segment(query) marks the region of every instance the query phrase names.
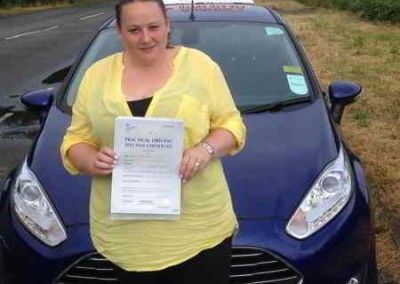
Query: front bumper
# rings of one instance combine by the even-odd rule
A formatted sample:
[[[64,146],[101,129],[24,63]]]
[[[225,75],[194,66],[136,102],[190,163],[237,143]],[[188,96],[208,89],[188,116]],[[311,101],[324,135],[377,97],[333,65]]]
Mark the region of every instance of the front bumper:
[[[269,282],[273,283],[301,283],[310,284],[319,283],[345,284],[353,277],[357,277],[360,283],[368,283],[366,277],[366,270],[374,239],[368,204],[360,192],[356,191],[343,211],[337,216],[330,223],[315,234],[304,240],[296,240],[285,233],[286,220],[256,220],[250,219],[240,220],[240,233],[232,240],[237,252],[241,248],[249,248],[253,250],[263,251],[279,260],[295,274],[300,277],[290,279],[286,282]],[[77,261],[94,251],[89,235],[88,226],[84,224],[67,228],[68,240],[54,248],[49,248],[40,242],[26,230],[11,213],[9,201],[7,197],[0,210],[0,253],[3,257],[3,264],[0,257],[0,271],[6,283],[38,283],[42,284],[51,283],[58,279],[76,265]],[[260,275],[271,273],[264,270],[264,266],[258,260],[238,273],[231,283],[248,283],[254,280],[263,281]],[[88,283],[101,283],[96,281]]]
[[[52,283],[58,274],[81,254],[87,251],[92,251],[93,247],[88,237],[82,238],[87,235],[87,225],[71,227],[66,229],[70,238],[59,246],[51,248],[42,243],[32,235],[31,235],[11,212],[9,196],[7,196],[0,205],[0,256],[2,256],[3,262],[0,258],[0,284],[28,284],[33,283],[41,284]]]
[[[303,240],[298,240],[285,233],[286,220],[241,220],[241,232],[236,239],[235,243],[265,248],[283,258],[302,274],[304,284],[315,283],[333,284],[348,283],[353,276],[361,283],[370,283],[367,278],[367,272],[368,262],[373,258],[375,242],[373,226],[370,216],[369,205],[361,191],[356,190],[346,206],[332,221],[313,235]]]

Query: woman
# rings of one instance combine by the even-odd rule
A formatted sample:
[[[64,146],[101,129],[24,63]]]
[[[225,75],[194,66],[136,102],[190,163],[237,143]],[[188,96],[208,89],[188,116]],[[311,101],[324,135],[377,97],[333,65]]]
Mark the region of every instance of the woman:
[[[122,0],[116,6],[117,27],[125,50],[98,61],[89,68],[82,80],[74,106],[72,120],[61,146],[61,153],[65,167],[72,174],[84,173],[92,176],[90,208],[90,230],[94,245],[99,252],[114,263],[121,283],[229,283],[231,237],[237,225],[228,188],[219,157],[238,152],[244,146],[245,128],[239,113],[235,106],[221,71],[217,64],[202,52],[184,47],[173,47],[168,44],[170,26],[162,0]],[[182,214],[180,220],[170,221],[150,220],[146,221],[110,220],[110,207],[111,173],[119,157],[112,149],[115,117],[130,116],[162,117],[183,119],[185,125],[184,142],[185,149],[183,155],[180,170],[182,181]]]

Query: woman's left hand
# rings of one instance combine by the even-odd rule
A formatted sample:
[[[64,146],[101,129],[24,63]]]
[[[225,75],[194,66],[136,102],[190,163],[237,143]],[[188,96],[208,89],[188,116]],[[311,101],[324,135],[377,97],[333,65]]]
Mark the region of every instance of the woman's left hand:
[[[212,157],[200,144],[184,151],[183,156],[181,163],[179,174],[183,182],[189,181],[193,176],[206,167],[209,163]]]

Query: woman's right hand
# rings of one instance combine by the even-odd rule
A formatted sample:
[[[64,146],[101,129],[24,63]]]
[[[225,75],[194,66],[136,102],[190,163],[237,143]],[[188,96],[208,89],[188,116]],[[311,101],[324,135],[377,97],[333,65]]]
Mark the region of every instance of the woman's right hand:
[[[98,175],[105,176],[111,174],[117,162],[118,158],[117,154],[116,154],[112,148],[108,147],[101,147],[94,156],[92,164],[92,175]]]

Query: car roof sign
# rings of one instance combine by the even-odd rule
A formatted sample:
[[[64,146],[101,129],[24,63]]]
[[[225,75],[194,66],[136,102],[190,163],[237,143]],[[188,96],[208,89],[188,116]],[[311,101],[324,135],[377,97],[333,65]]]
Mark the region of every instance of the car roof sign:
[[[256,3],[252,0],[192,0],[165,0],[163,1],[165,5],[170,5],[189,4],[235,4],[254,4]]]

